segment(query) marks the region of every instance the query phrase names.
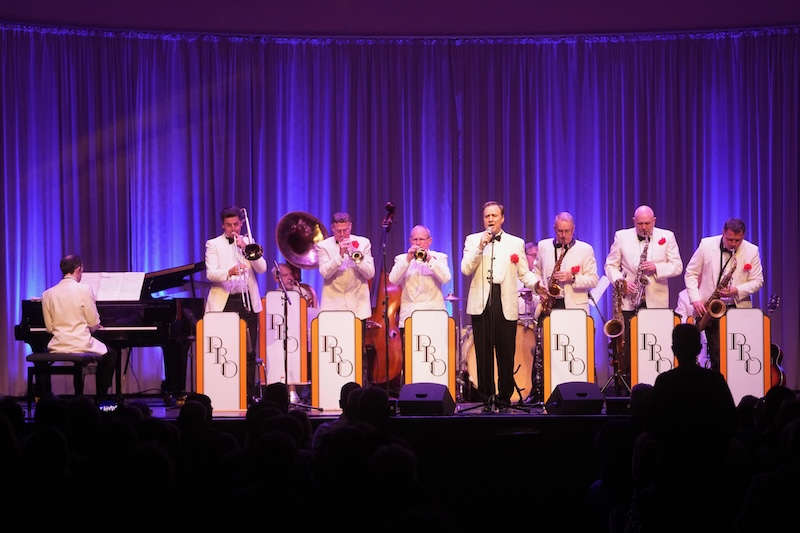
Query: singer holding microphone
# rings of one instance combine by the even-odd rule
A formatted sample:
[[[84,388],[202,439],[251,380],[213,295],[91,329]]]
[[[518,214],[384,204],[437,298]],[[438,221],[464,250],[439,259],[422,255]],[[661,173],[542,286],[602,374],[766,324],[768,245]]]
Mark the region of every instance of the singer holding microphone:
[[[476,356],[479,392],[486,403],[484,410],[489,412],[493,408],[504,410],[508,408],[514,389],[513,369],[518,311],[518,292],[517,279],[521,280],[526,288],[533,289],[536,279],[528,268],[523,240],[502,230],[504,219],[504,206],[495,201],[489,201],[483,205],[483,222],[485,231],[468,235],[465,240],[461,271],[466,276],[472,276],[467,302],[467,313],[471,315]],[[497,354],[498,390],[495,397],[493,350]]]
[[[241,208],[233,206],[222,210],[221,215],[223,234],[206,242],[205,262],[207,279],[213,284],[208,294],[205,312],[235,312],[246,321],[248,333],[247,344],[247,370],[246,378],[248,399],[252,399],[256,394],[255,385],[256,351],[258,344],[258,314],[262,309],[259,289],[254,273],[265,273],[267,268],[264,257],[251,261],[244,257],[244,249],[251,241],[250,237],[241,235],[243,217]]]

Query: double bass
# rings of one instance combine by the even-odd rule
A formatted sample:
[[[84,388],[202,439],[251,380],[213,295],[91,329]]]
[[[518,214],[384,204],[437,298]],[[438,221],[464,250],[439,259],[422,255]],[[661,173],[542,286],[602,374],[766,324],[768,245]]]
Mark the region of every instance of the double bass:
[[[401,377],[403,365],[402,338],[399,327],[399,316],[402,290],[400,286],[388,282],[388,273],[382,268],[376,275],[378,282],[372,284],[373,313],[367,321],[365,340],[367,359],[365,363],[368,370],[368,382],[385,386],[396,393],[402,384]]]

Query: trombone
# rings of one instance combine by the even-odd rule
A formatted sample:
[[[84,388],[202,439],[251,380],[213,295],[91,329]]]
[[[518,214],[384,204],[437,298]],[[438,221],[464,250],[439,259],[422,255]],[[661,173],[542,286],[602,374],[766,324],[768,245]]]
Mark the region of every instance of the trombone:
[[[255,261],[263,257],[263,249],[260,245],[256,243],[253,237],[248,215],[246,208],[241,209],[244,216],[247,233],[247,240],[250,241],[243,250],[236,243],[234,244],[237,255],[240,260],[239,263],[244,265],[241,280],[240,291],[243,304],[248,312],[253,312],[253,304],[249,290],[249,286],[250,266],[243,261]]]

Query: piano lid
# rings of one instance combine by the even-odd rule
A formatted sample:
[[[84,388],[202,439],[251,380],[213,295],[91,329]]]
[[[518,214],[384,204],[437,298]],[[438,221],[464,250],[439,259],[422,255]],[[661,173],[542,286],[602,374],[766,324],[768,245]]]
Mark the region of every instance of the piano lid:
[[[204,261],[147,273],[145,275],[141,293],[141,299],[151,298],[152,293],[159,292],[171,288],[179,287],[183,285],[186,277],[205,270],[205,264]]]

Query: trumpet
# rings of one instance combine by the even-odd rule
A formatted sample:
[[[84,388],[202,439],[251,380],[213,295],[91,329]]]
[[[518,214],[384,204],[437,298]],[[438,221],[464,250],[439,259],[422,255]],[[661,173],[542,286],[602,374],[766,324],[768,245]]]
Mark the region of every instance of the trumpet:
[[[352,247],[352,242],[348,242],[347,253],[355,264],[359,264],[363,259],[363,252]]]
[[[422,248],[418,248],[414,253],[414,259],[417,261],[422,262],[426,262],[428,258],[428,252],[427,250]]]

